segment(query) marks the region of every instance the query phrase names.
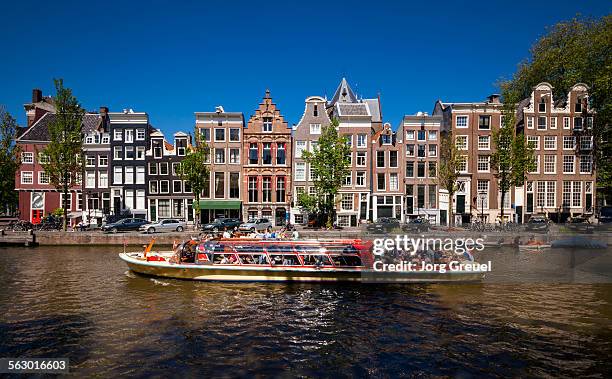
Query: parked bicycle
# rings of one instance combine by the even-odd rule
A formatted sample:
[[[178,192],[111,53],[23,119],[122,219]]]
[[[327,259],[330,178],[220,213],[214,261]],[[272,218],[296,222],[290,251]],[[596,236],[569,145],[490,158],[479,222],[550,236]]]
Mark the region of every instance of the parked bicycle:
[[[34,226],[31,222],[23,220],[19,220],[10,223],[7,229],[13,231],[27,231],[34,228]]]

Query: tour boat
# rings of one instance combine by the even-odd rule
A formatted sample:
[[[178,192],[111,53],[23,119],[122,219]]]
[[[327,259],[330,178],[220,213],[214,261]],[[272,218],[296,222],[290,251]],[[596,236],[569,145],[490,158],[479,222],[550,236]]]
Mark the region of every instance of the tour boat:
[[[394,283],[459,282],[469,282],[482,281],[485,272],[461,269],[437,271],[420,269],[391,271],[380,270],[371,251],[372,242],[359,240],[273,240],[233,238],[204,241],[191,240],[178,245],[171,251],[152,251],[153,241],[141,252],[125,252],[118,255],[133,272],[146,275],[170,278],[209,281],[258,281],[281,282],[371,282]]]

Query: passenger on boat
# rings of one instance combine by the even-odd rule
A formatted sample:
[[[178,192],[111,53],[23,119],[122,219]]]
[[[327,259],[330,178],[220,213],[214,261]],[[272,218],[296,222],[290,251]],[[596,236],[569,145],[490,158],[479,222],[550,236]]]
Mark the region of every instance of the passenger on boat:
[[[225,254],[220,262],[220,264],[229,264],[230,262],[226,255]]]
[[[299,234],[297,230],[294,230],[292,233],[292,238],[295,240],[299,239]]]
[[[222,235],[223,237],[223,238],[227,239],[232,238],[232,234],[229,231],[225,230]]]
[[[189,241],[184,244],[182,249],[181,250],[181,262],[186,263],[194,263],[195,261],[195,245],[194,241]]]

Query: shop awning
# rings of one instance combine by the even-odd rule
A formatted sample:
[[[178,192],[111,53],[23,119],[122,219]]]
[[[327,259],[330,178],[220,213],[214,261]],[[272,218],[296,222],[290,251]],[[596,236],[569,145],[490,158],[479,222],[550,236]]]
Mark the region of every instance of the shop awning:
[[[241,201],[237,200],[200,200],[199,205],[200,209],[240,209]]]

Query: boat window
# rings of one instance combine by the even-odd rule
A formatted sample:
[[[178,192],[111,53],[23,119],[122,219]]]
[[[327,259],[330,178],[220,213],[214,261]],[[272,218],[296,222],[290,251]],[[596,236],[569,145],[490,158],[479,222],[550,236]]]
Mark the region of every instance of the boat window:
[[[300,255],[304,261],[304,265],[311,266],[319,265],[330,266],[332,265],[327,255],[317,254],[303,254],[305,255]]]
[[[285,245],[271,244],[266,246],[266,250],[270,253],[293,253],[293,247],[290,245]]]
[[[336,256],[332,256],[333,263],[337,266],[349,266],[353,267],[358,266],[362,266],[361,260],[359,257],[355,256],[343,256],[340,255]]]
[[[272,262],[272,264],[276,265],[291,266],[301,266],[301,264],[298,259],[299,258],[295,255],[291,255],[285,254],[287,255],[277,254],[270,254],[270,258]]]
[[[239,256],[243,264],[268,264],[268,262],[267,258],[265,254],[240,254]]]
[[[322,248],[321,246],[317,245],[296,245],[295,248],[297,252],[302,253],[317,253],[321,252]]]
[[[353,245],[349,244],[344,244],[340,245],[330,245],[326,246],[326,248],[327,252],[331,253],[344,254],[356,254],[359,252],[358,251]]]
[[[216,243],[212,242],[208,242],[204,244],[207,251],[214,252],[216,253],[225,251],[225,245],[223,244]]]
[[[214,264],[238,264],[240,263],[240,259],[234,254],[214,254],[214,261],[213,259]]]
[[[263,253],[263,246],[259,245],[234,245],[235,252],[236,251],[240,253],[254,253],[258,254]]]

